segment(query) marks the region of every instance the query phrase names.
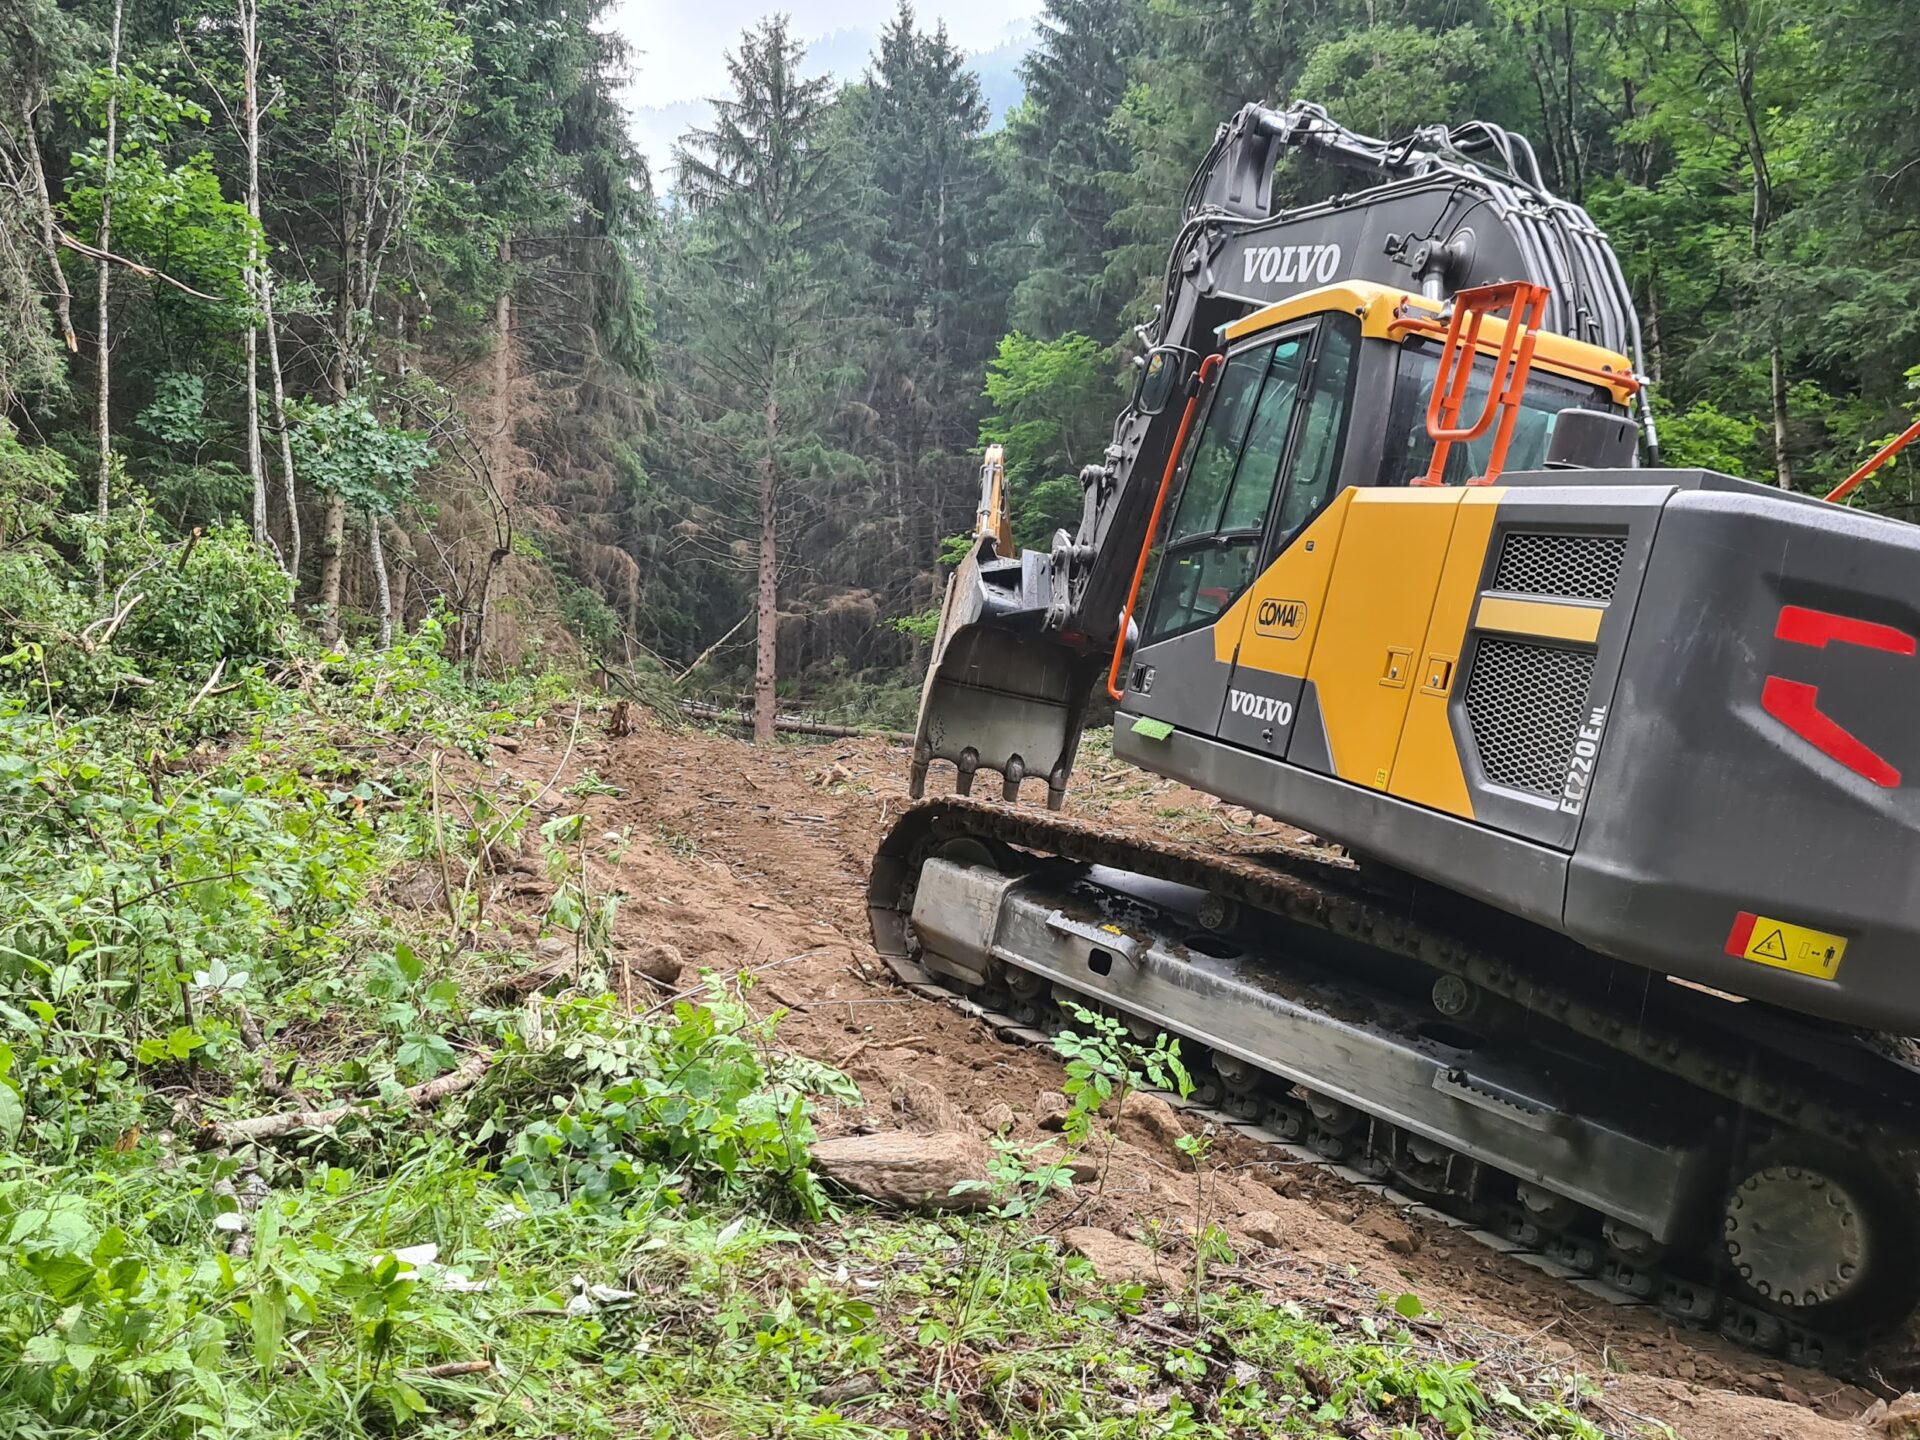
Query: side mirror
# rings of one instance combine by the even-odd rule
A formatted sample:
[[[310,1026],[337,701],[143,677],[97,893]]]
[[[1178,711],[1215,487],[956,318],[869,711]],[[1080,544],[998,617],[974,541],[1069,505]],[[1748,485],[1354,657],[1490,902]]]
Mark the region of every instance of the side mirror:
[[[1150,416],[1160,414],[1174,395],[1178,393],[1182,381],[1186,351],[1176,346],[1156,346],[1136,362],[1141,367],[1132,404],[1137,413]]]

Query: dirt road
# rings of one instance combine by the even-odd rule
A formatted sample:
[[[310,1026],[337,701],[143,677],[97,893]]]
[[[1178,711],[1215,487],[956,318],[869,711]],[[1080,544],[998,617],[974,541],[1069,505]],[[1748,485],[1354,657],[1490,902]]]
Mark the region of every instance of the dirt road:
[[[906,803],[904,750],[876,741],[783,742],[762,750],[718,734],[650,728],[613,740],[568,711],[498,747],[493,782],[546,787],[539,808],[549,814],[586,810],[598,884],[622,892],[615,963],[637,995],[647,984],[632,969],[683,960],[688,970],[754,971],[753,1004],[790,1011],[779,1033],[792,1048],[837,1065],[859,1081],[867,1107],[823,1114],[823,1134],[884,1122],[898,1104],[933,1104],[915,1080],[974,1122],[1006,1106],[1016,1136],[1037,1140],[1035,1100],[1060,1086],[1060,1064],[1047,1052],[998,1042],[980,1022],[898,988],[870,948],[863,900],[867,861],[882,830]],[[1237,1274],[1307,1302],[1352,1291],[1352,1276],[1384,1292],[1413,1291],[1431,1310],[1496,1331],[1606,1377],[1609,1401],[1623,1412],[1669,1423],[1690,1440],[1838,1440],[1871,1434],[1850,1422],[1874,1397],[1855,1386],[1762,1359],[1667,1321],[1655,1310],[1600,1301],[1312,1167],[1285,1162],[1230,1133],[1218,1137],[1203,1184],[1153,1126],[1124,1127],[1099,1184],[1076,1187],[1073,1221],[1179,1246],[1201,1220],[1233,1236]],[[1252,818],[1094,753],[1084,763],[1068,808],[1183,835],[1246,833]]]

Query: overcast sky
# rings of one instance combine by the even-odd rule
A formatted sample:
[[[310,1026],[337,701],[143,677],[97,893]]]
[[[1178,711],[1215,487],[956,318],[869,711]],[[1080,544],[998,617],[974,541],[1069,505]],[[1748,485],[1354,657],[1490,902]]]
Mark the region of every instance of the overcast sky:
[[[787,11],[795,33],[808,43],[849,30],[876,35],[896,9],[896,0],[791,0],[783,5],[764,0],[621,0],[610,15],[610,24],[630,45],[632,78],[628,93],[637,138],[659,172],[674,138],[684,127],[704,121],[704,106],[688,106],[727,92],[724,52],[736,46],[742,31],[776,8]],[[988,51],[1028,32],[1030,18],[1042,8],[1039,0],[923,0],[915,8],[921,25],[929,27],[943,19],[956,46],[967,52]],[[855,78],[862,67],[856,62],[844,78]],[[835,44],[836,61],[844,47]]]

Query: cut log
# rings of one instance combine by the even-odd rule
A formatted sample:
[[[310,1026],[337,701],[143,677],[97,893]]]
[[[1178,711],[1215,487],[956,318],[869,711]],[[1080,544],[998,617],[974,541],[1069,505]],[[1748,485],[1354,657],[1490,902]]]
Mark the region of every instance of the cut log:
[[[905,732],[878,730],[822,723],[791,716],[775,716],[775,731],[824,738],[841,738],[845,739],[878,738],[896,744],[911,744],[914,736]],[[679,702],[680,711],[686,718],[704,723],[721,723],[750,728],[753,722],[750,714],[702,702],[688,700]]]
[[[930,1135],[895,1131],[835,1138],[816,1143],[811,1154],[815,1167],[830,1180],[878,1203],[907,1209],[981,1210],[993,1203],[985,1183],[995,1154],[985,1142],[973,1135],[951,1132]],[[964,1182],[973,1182],[955,1194],[954,1190]]]

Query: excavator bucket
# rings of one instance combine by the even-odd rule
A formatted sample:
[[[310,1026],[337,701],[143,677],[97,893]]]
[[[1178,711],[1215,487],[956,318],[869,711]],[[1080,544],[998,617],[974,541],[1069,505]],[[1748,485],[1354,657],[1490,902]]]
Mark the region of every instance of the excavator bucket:
[[[1022,780],[1034,774],[1047,779],[1049,808],[1060,809],[1077,747],[1088,695],[1099,663],[1041,629],[1050,591],[1049,556],[1013,547],[1005,494],[1004,459],[1000,446],[989,447],[981,472],[981,498],[971,550],[950,577],[921,699],[910,774],[911,794],[920,798],[933,760],[948,760],[957,768],[956,793],[969,794],[979,769],[1000,773],[1006,799],[1017,799]]]

